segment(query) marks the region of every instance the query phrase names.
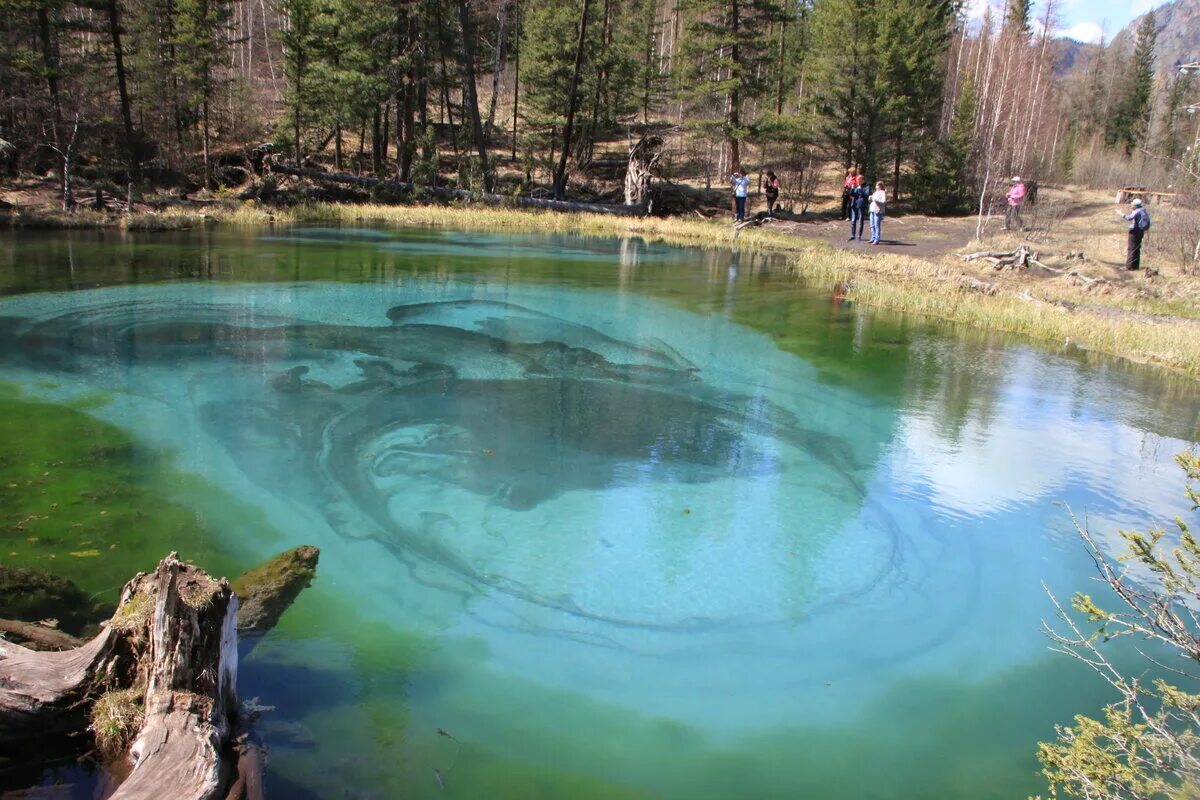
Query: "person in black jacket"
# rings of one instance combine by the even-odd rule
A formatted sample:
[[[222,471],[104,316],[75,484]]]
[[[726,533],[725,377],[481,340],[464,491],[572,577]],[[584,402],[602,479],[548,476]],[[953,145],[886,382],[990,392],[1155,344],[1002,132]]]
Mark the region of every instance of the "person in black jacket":
[[[871,193],[866,184],[865,176],[859,174],[856,180],[856,184],[850,191],[849,207],[850,217],[850,234],[849,241],[862,240],[862,236],[867,207]]]

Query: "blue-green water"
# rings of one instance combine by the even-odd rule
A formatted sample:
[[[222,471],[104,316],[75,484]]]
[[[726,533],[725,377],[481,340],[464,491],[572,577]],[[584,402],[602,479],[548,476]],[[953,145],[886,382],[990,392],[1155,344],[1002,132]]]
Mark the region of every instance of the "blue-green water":
[[[270,752],[270,787],[278,797],[1012,798],[1039,791],[1035,745],[1077,712],[1094,712],[1108,696],[1077,662],[1049,653],[1039,625],[1051,612],[1042,584],[1063,596],[1088,586],[1090,563],[1078,545],[1065,504],[1115,547],[1117,527],[1143,528],[1186,510],[1172,456],[1195,437],[1200,395],[1193,383],[1140,368],[854,308],[823,287],[802,285],[769,260],[620,241],[436,232],[308,229],[187,233],[140,237],[29,234],[0,240],[0,374],[25,399],[73,405],[132,434],[139,449],[181,475],[156,489],[193,513],[226,563],[245,566],[301,542],[322,548],[318,582],[241,664],[241,694],[273,707],[260,726]],[[69,574],[92,590],[146,565],[116,547],[84,559],[70,529],[39,542],[5,528],[7,559]]]

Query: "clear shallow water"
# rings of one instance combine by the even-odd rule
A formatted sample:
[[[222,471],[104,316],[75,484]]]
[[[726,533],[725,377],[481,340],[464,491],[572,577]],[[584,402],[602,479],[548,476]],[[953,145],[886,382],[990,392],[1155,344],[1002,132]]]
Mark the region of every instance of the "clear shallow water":
[[[1200,395],[1193,383],[1123,365],[855,309],[748,256],[570,237],[310,229],[139,237],[30,235],[0,241],[0,379],[28,398],[85,407],[187,476],[156,488],[197,515],[222,559],[243,566],[300,542],[321,546],[320,580],[242,664],[242,692],[277,708],[264,722],[274,788],[287,797],[1015,797],[1038,791],[1035,743],[1075,713],[1097,709],[1106,694],[1072,662],[1048,653],[1038,625],[1049,612],[1042,581],[1062,595],[1087,586],[1088,567],[1060,502],[1082,511],[1101,534],[1151,524],[1185,509],[1171,455],[1195,437]],[[66,572],[93,590],[144,565],[118,548],[93,559],[71,559],[72,532],[33,543],[9,530],[11,560]]]

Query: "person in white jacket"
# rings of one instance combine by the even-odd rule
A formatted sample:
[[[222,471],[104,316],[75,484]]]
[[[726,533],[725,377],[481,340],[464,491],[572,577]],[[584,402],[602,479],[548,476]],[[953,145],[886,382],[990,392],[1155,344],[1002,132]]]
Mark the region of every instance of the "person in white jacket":
[[[871,244],[876,245],[880,244],[882,222],[885,214],[887,195],[884,182],[878,182],[874,192],[870,197],[869,213],[870,217]]]

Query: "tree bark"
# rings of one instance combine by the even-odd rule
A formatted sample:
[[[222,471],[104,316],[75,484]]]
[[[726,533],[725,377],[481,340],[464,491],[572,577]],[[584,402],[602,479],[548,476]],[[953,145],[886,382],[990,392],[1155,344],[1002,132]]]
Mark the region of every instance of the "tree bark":
[[[740,126],[740,94],[739,85],[741,80],[739,59],[740,55],[739,37],[740,33],[739,0],[730,0],[730,30],[732,42],[731,53],[733,66],[731,77],[735,78],[729,97],[729,109],[727,114],[728,140],[730,155],[730,170],[740,170],[740,138],[737,130]]]
[[[785,8],[785,12],[782,18],[781,25],[777,62],[778,75],[776,93],[776,115],[782,115],[785,65],[785,47],[788,16]]]
[[[500,74],[503,64],[503,54],[508,16],[508,11],[511,0],[501,0],[497,14],[498,20],[497,36],[494,52],[491,96],[489,102],[489,108],[485,126],[485,134],[490,139],[493,132],[498,97]]]
[[[107,9],[110,35],[112,43],[116,76],[127,150],[129,157],[129,175],[131,179],[135,178],[141,170],[137,144],[135,140],[131,112],[131,106],[128,92],[120,34],[119,15],[117,0],[108,0]]]
[[[59,177],[63,210],[69,211],[75,207],[70,185],[68,157],[62,141],[62,131],[63,121],[61,101],[58,84],[58,64],[56,43],[53,39],[47,6],[39,3],[37,10],[37,20],[47,87],[51,102],[52,124],[52,142],[59,159]]]
[[[570,153],[574,122],[578,101],[578,88],[585,51],[587,25],[590,8],[590,0],[583,0],[578,31],[574,64],[567,100],[568,106],[563,135],[563,145],[553,182],[553,191],[555,200],[564,200],[567,180],[567,163]]]
[[[108,628],[81,648],[58,652],[37,652],[0,639],[0,744],[6,745],[25,739],[54,735],[80,727],[80,706],[95,698],[94,677],[112,672],[114,667],[127,664],[127,657],[122,651],[121,638],[113,628]]]
[[[586,159],[589,163],[594,152],[595,141],[598,134],[598,127],[600,104],[601,97],[607,86],[608,74],[606,69],[603,65],[607,57],[608,48],[610,43],[610,22],[611,0],[604,0],[604,5],[602,17],[601,42],[600,52],[601,66],[594,93],[586,142],[586,147],[584,151]]]
[[[474,51],[474,37],[469,0],[458,0],[458,4],[462,38],[461,54],[463,67],[464,104],[471,119],[473,135],[483,177],[485,191],[490,192],[493,184],[489,167],[486,143],[478,106]]]
[[[407,3],[403,3],[397,17],[396,28],[396,46],[407,64],[400,78],[397,101],[396,139],[397,145],[397,177],[402,181],[410,180],[416,138],[415,125],[415,94],[416,88],[414,64],[414,54],[416,50],[416,17]]]
[[[520,30],[514,34],[514,75],[512,125],[511,156],[513,163],[517,157],[517,131],[519,104],[520,66]]]

